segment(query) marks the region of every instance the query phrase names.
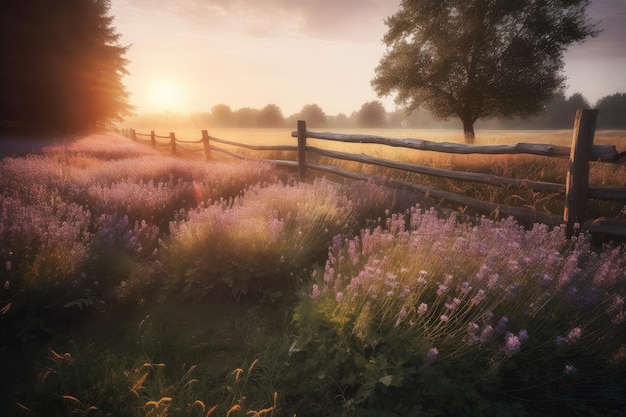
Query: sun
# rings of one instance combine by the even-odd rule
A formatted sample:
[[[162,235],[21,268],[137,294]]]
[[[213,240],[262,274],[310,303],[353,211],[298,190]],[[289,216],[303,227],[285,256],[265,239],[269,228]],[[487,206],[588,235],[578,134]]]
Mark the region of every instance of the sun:
[[[151,97],[153,101],[153,105],[164,110],[179,110],[182,104],[183,98],[183,93],[179,84],[172,80],[158,80],[152,85],[151,92]]]

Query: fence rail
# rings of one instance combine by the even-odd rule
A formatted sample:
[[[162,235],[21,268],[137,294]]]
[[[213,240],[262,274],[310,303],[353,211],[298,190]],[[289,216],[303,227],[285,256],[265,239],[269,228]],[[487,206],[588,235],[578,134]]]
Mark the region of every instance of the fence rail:
[[[472,145],[407,138],[392,138],[379,136],[355,134],[341,134],[326,132],[311,132],[307,130],[305,121],[298,121],[297,130],[290,135],[297,139],[297,145],[252,145],[208,136],[208,130],[203,130],[201,139],[193,141],[178,140],[173,132],[168,136],[158,136],[152,130],[150,134],[138,133],[131,129],[125,133],[135,140],[140,136],[150,138],[152,146],[169,145],[174,155],[183,143],[203,144],[200,148],[188,151],[204,150],[206,159],[212,159],[212,152],[218,152],[241,159],[258,159],[212,144],[217,143],[257,151],[292,151],[297,153],[297,160],[263,160],[281,166],[298,169],[299,176],[304,179],[309,169],[325,172],[357,180],[370,180],[370,176],[330,166],[307,162],[307,154],[316,154],[324,157],[395,169],[407,172],[484,184],[518,188],[526,188],[539,192],[564,194],[565,208],[562,215],[527,208],[513,207],[475,199],[467,196],[422,185],[389,178],[382,179],[388,185],[403,187],[457,204],[471,207],[477,211],[489,213],[497,212],[507,216],[512,216],[525,223],[541,222],[552,225],[566,224],[569,235],[575,232],[575,223],[582,224],[589,219],[585,218],[587,203],[589,198],[608,200],[626,201],[626,188],[616,187],[589,187],[589,162],[618,163],[626,154],[618,152],[615,145],[593,145],[598,114],[598,110],[578,110],[575,119],[572,143],[571,147],[548,144],[518,143],[495,145]],[[380,145],[425,151],[459,154],[510,155],[524,154],[555,158],[569,158],[569,166],[565,184],[535,181],[469,172],[463,172],[400,162],[366,155],[329,150],[307,145],[308,138],[340,142]],[[604,221],[602,228],[622,228],[626,236],[626,225],[616,224]],[[159,143],[156,138],[170,139],[167,144]]]

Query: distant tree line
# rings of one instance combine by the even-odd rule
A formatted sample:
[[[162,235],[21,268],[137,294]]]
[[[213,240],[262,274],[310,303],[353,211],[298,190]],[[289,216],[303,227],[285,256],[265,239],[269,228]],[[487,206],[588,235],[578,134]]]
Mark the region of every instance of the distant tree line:
[[[348,115],[344,113],[329,116],[318,104],[306,104],[299,112],[285,117],[280,107],[271,103],[260,109],[246,107],[235,110],[225,104],[215,105],[210,111],[185,114],[170,112],[142,114],[131,119],[125,124],[149,127],[156,129],[179,125],[191,125],[207,127],[256,128],[282,128],[295,127],[297,120],[306,120],[307,126],[313,129],[322,128],[458,128],[460,123],[458,119],[443,121],[435,118],[426,110],[419,108],[408,114],[402,108],[388,112],[380,101],[370,101],[365,103],[357,110]],[[476,127],[486,129],[572,129],[576,110],[580,108],[600,108],[598,129],[626,129],[626,93],[618,93],[603,97],[592,106],[580,92],[567,97],[563,92],[558,92],[545,107],[541,114],[525,118],[491,119],[478,122]]]

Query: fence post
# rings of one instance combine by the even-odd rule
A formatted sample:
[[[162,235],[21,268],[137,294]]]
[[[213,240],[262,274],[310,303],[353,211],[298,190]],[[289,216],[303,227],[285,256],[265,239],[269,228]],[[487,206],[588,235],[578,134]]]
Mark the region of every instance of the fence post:
[[[131,139],[134,141],[138,140],[137,139],[136,133],[135,129],[132,129],[131,127],[130,131],[131,135]]]
[[[151,145],[152,147],[156,147],[156,137],[155,132],[153,129],[150,134]]]
[[[306,169],[306,122],[302,120],[297,120],[297,130],[298,152],[298,161],[299,173],[300,179],[305,179],[307,174]]]
[[[211,155],[210,148],[208,131],[206,130],[202,130],[202,141],[204,146],[205,158],[207,162],[211,159]]]
[[[569,166],[566,179],[566,186],[565,205],[563,219],[567,226],[567,234],[568,238],[576,233],[575,224],[582,225],[585,219],[588,195],[589,177],[589,163],[592,153],[594,136],[599,112],[597,109],[579,109],[576,113],[570,156]]]
[[[170,132],[170,136],[171,150],[172,155],[176,155],[176,139],[175,134],[174,132]]]

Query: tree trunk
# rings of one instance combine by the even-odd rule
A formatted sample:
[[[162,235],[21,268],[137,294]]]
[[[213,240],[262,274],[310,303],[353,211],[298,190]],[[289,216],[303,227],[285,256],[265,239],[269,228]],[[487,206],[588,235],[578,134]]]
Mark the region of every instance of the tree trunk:
[[[461,119],[463,126],[465,142],[467,144],[473,144],[475,139],[474,125],[474,121],[472,119],[468,118],[463,118]]]

